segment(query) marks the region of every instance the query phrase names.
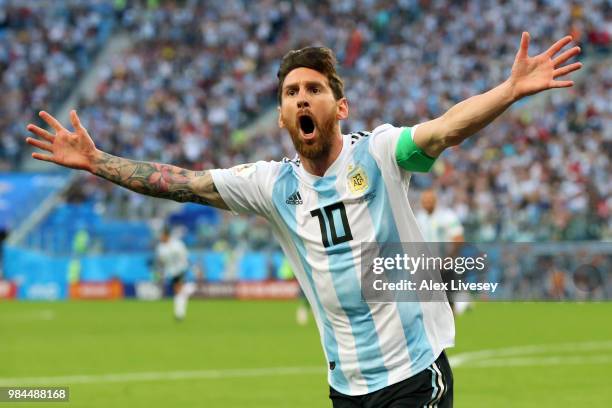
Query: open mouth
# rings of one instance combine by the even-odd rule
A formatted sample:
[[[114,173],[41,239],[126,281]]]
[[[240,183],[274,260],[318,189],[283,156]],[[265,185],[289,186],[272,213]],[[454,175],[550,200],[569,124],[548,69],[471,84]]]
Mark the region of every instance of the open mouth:
[[[308,135],[314,132],[315,126],[315,124],[311,116],[304,115],[299,117],[299,121],[300,127],[304,135]]]

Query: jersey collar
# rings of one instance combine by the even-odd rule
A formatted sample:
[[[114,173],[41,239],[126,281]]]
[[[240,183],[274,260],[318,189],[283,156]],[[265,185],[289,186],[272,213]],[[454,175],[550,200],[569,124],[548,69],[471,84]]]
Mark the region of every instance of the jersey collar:
[[[322,177],[310,173],[303,167],[305,166],[301,165],[296,168],[296,172],[301,179],[311,185],[322,178],[333,176],[337,174],[338,170],[348,154],[349,146],[349,138],[346,137],[346,135],[342,135],[342,150],[338,156],[326,171]]]

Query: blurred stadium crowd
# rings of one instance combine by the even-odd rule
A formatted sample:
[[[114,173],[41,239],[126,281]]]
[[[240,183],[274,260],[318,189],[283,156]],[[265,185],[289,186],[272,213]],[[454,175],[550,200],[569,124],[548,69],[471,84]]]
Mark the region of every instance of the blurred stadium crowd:
[[[352,116],[343,126],[343,132],[372,129],[380,124],[413,125],[440,115],[454,103],[495,86],[508,76],[522,30],[528,29],[532,35],[531,54],[539,53],[569,31],[583,50],[582,60],[588,61],[584,76],[573,89],[550,92],[546,98],[533,98],[509,112],[468,142],[443,154],[430,175],[418,175],[412,180],[415,191],[433,185],[439,192],[442,204],[455,209],[464,225],[466,240],[483,241],[612,240],[612,161],[612,74],[609,64],[612,11],[609,0],[593,0],[571,3],[564,1],[386,1],[358,0],[279,2],[270,0],[152,1],[70,1],[47,8],[23,2],[0,1],[0,123],[0,167],[5,170],[18,169],[24,157],[24,126],[41,107],[52,111],[75,85],[75,79],[90,67],[96,53],[113,32],[131,35],[134,46],[105,62],[94,99],[78,101],[79,115],[100,149],[130,158],[161,161],[196,169],[223,167],[259,160],[277,160],[293,151],[289,136],[273,128],[250,135],[246,131],[254,121],[276,108],[277,63],[287,50],[313,44],[327,45],[337,53]],[[259,220],[230,217],[220,232],[202,224],[193,242],[198,245],[237,244],[248,234],[251,246],[268,246],[270,232]],[[83,174],[87,182],[72,190],[72,198],[100,200],[113,209],[121,205],[123,216],[138,214],[145,199]]]
[[[36,112],[60,104],[74,88],[74,81],[93,64],[93,57],[109,38],[116,22],[112,5],[108,2],[53,2],[53,8],[50,2],[24,2],[0,0],[0,92],[2,96],[0,100],[0,170],[7,171],[18,169],[22,161],[24,124],[32,121]]]

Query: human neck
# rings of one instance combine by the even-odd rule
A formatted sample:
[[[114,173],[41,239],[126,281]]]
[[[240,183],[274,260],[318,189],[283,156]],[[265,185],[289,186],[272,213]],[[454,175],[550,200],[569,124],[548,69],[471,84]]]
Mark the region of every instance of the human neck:
[[[323,157],[312,159],[307,158],[299,154],[301,164],[306,171],[311,174],[317,176],[322,177],[339,156],[343,147],[343,141],[341,133],[338,131],[335,139],[327,155]]]

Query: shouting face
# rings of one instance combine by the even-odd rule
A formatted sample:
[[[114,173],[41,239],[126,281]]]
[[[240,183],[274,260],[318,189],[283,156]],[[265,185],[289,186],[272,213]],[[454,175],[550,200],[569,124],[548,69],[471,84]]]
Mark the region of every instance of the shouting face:
[[[287,129],[291,136],[294,145],[300,156],[312,160],[325,158],[329,153],[334,143],[341,143],[339,124],[339,120],[345,119],[348,115],[348,106],[345,98],[336,100],[325,76],[316,70],[301,67],[293,70],[286,76],[283,85],[279,119],[279,126]]]

